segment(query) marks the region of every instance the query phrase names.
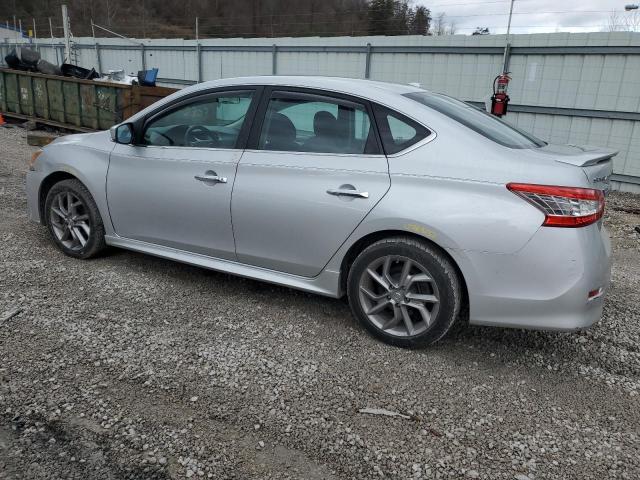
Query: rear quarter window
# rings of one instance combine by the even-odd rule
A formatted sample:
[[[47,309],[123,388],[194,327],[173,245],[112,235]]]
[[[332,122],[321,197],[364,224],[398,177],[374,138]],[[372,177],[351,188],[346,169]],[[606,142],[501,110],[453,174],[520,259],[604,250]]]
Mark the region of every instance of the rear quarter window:
[[[412,146],[430,136],[432,132],[427,128],[399,113],[385,107],[374,105],[374,111],[378,125],[384,149],[387,155],[398,153]]]

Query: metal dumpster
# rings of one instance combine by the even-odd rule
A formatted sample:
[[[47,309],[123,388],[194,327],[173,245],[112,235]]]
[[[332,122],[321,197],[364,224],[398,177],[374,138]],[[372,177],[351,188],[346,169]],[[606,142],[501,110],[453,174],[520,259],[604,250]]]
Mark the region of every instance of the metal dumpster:
[[[149,87],[85,80],[70,77],[54,76],[15,70],[0,68],[0,112],[10,117],[20,118],[67,129],[82,131],[104,130],[122,121],[158,100],[176,91],[176,89],[161,87]]]

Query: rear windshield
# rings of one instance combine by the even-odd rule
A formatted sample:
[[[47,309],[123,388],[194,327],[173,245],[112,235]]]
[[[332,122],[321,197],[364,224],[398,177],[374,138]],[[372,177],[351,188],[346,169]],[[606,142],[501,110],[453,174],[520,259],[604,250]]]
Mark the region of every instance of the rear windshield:
[[[510,125],[496,117],[480,109],[446,95],[423,92],[415,92],[403,95],[409,98],[435,110],[445,115],[491,140],[509,148],[535,148],[544,146],[546,143],[530,134]]]

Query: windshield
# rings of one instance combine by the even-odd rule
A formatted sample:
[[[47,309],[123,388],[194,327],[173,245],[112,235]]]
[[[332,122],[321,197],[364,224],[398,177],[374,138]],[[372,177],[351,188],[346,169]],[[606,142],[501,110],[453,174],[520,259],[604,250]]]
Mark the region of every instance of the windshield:
[[[416,92],[403,95],[445,115],[495,142],[510,148],[533,148],[545,146],[546,143],[532,135],[521,130],[480,109],[446,95],[423,92]]]

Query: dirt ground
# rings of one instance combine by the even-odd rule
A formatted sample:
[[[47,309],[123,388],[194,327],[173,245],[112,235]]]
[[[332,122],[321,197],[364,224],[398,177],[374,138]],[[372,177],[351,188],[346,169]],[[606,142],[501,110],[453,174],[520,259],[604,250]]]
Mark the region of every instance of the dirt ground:
[[[27,222],[24,177],[30,152],[23,129],[0,129],[0,479],[176,479],[180,478],[251,479],[284,478],[315,479],[419,478],[550,479],[640,479],[640,237],[633,228],[640,223],[640,196],[615,193],[609,197],[606,223],[611,232],[615,257],[613,280],[602,321],[586,332],[567,334],[470,327],[424,351],[407,351],[379,343],[357,326],[344,301],[325,298],[116,249],[93,261],[77,261],[56,250],[43,227]],[[405,415],[392,417],[360,413],[362,408],[382,408]]]

